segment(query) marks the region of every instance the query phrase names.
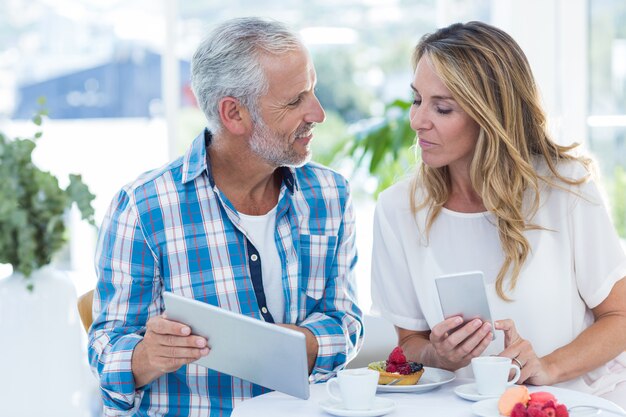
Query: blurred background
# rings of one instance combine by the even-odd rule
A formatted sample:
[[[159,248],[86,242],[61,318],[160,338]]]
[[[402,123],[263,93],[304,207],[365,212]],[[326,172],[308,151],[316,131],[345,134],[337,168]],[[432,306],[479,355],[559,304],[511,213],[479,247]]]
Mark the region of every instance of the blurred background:
[[[423,34],[456,21],[482,20],[508,31],[526,52],[541,89],[553,134],[559,143],[579,142],[596,157],[601,169],[602,181],[617,230],[626,239],[626,0],[252,0],[3,0],[0,4],[0,130],[8,136],[32,135],[36,128],[30,120],[38,108],[38,97],[45,97],[47,113],[34,157],[39,166],[65,179],[68,173],[80,173],[95,195],[96,224],[100,223],[115,191],[141,173],[178,157],[204,126],[203,116],[196,106],[189,84],[190,57],[203,36],[217,23],[232,17],[255,15],[279,19],[301,33],[313,56],[318,76],[317,94],[327,113],[327,121],[316,130],[313,158],[341,170],[352,182],[357,212],[359,252],[358,280],[360,301],[365,311],[370,310],[369,273],[373,208],[378,191],[412,170],[415,160],[409,147],[414,137],[406,126],[412,71],[410,61],[412,48]],[[72,275],[78,295],[94,287],[93,256],[97,231],[70,213],[69,244],[57,262]],[[0,264],[0,278],[11,273],[10,266]]]

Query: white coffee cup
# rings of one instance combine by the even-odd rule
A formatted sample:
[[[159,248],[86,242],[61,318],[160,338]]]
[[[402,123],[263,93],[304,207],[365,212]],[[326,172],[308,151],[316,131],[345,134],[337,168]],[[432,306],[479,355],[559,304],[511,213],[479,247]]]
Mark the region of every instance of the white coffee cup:
[[[492,356],[477,357],[472,359],[471,363],[476,383],[476,387],[479,394],[491,396],[497,396],[503,393],[507,387],[511,386],[520,379],[521,370],[517,365],[513,364],[511,359],[506,357]],[[514,370],[515,374],[513,378],[509,380],[510,370]]]
[[[330,380],[326,384],[328,395],[336,401],[341,402],[346,409],[351,410],[367,410],[373,408],[379,375],[378,371],[365,368],[359,369],[346,369],[338,371],[337,377]]]

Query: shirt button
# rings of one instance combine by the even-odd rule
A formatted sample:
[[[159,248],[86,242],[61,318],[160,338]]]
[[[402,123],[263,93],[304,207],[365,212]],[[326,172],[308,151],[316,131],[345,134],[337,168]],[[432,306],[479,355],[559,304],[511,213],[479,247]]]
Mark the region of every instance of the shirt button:
[[[261,311],[263,312],[261,313],[267,314],[268,311],[266,307],[262,307]]]
[[[253,262],[256,262],[258,258],[259,257],[255,254],[252,254],[250,258]]]

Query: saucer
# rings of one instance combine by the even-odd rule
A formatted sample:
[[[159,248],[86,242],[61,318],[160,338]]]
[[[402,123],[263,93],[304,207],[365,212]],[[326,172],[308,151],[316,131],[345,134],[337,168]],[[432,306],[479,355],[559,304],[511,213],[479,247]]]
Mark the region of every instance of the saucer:
[[[328,398],[319,402],[319,406],[326,412],[336,416],[355,417],[369,417],[382,416],[394,410],[395,408],[395,402],[386,398],[376,397],[374,400],[373,408],[365,410],[351,410],[344,407],[341,401],[338,401],[331,398]]]
[[[483,395],[478,393],[475,383],[470,383],[468,384],[460,385],[454,389],[455,394],[464,399],[472,401],[478,401],[493,398],[499,397],[499,395]]]

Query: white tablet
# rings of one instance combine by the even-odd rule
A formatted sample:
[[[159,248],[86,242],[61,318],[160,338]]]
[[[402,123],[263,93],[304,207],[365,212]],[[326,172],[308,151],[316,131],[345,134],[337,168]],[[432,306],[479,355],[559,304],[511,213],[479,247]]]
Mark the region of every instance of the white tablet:
[[[460,327],[467,322],[473,319],[478,318],[485,322],[491,322],[493,327],[491,312],[485,288],[483,272],[478,271],[471,271],[462,273],[440,276],[435,281],[438,292],[441,307],[444,319],[454,316],[462,316],[463,322]]]
[[[305,338],[303,333],[236,313],[202,302],[164,291],[163,296],[167,318],[190,326],[192,333],[207,338],[211,350],[208,355],[193,363],[243,379],[259,385],[303,399],[309,399],[308,365]]]

